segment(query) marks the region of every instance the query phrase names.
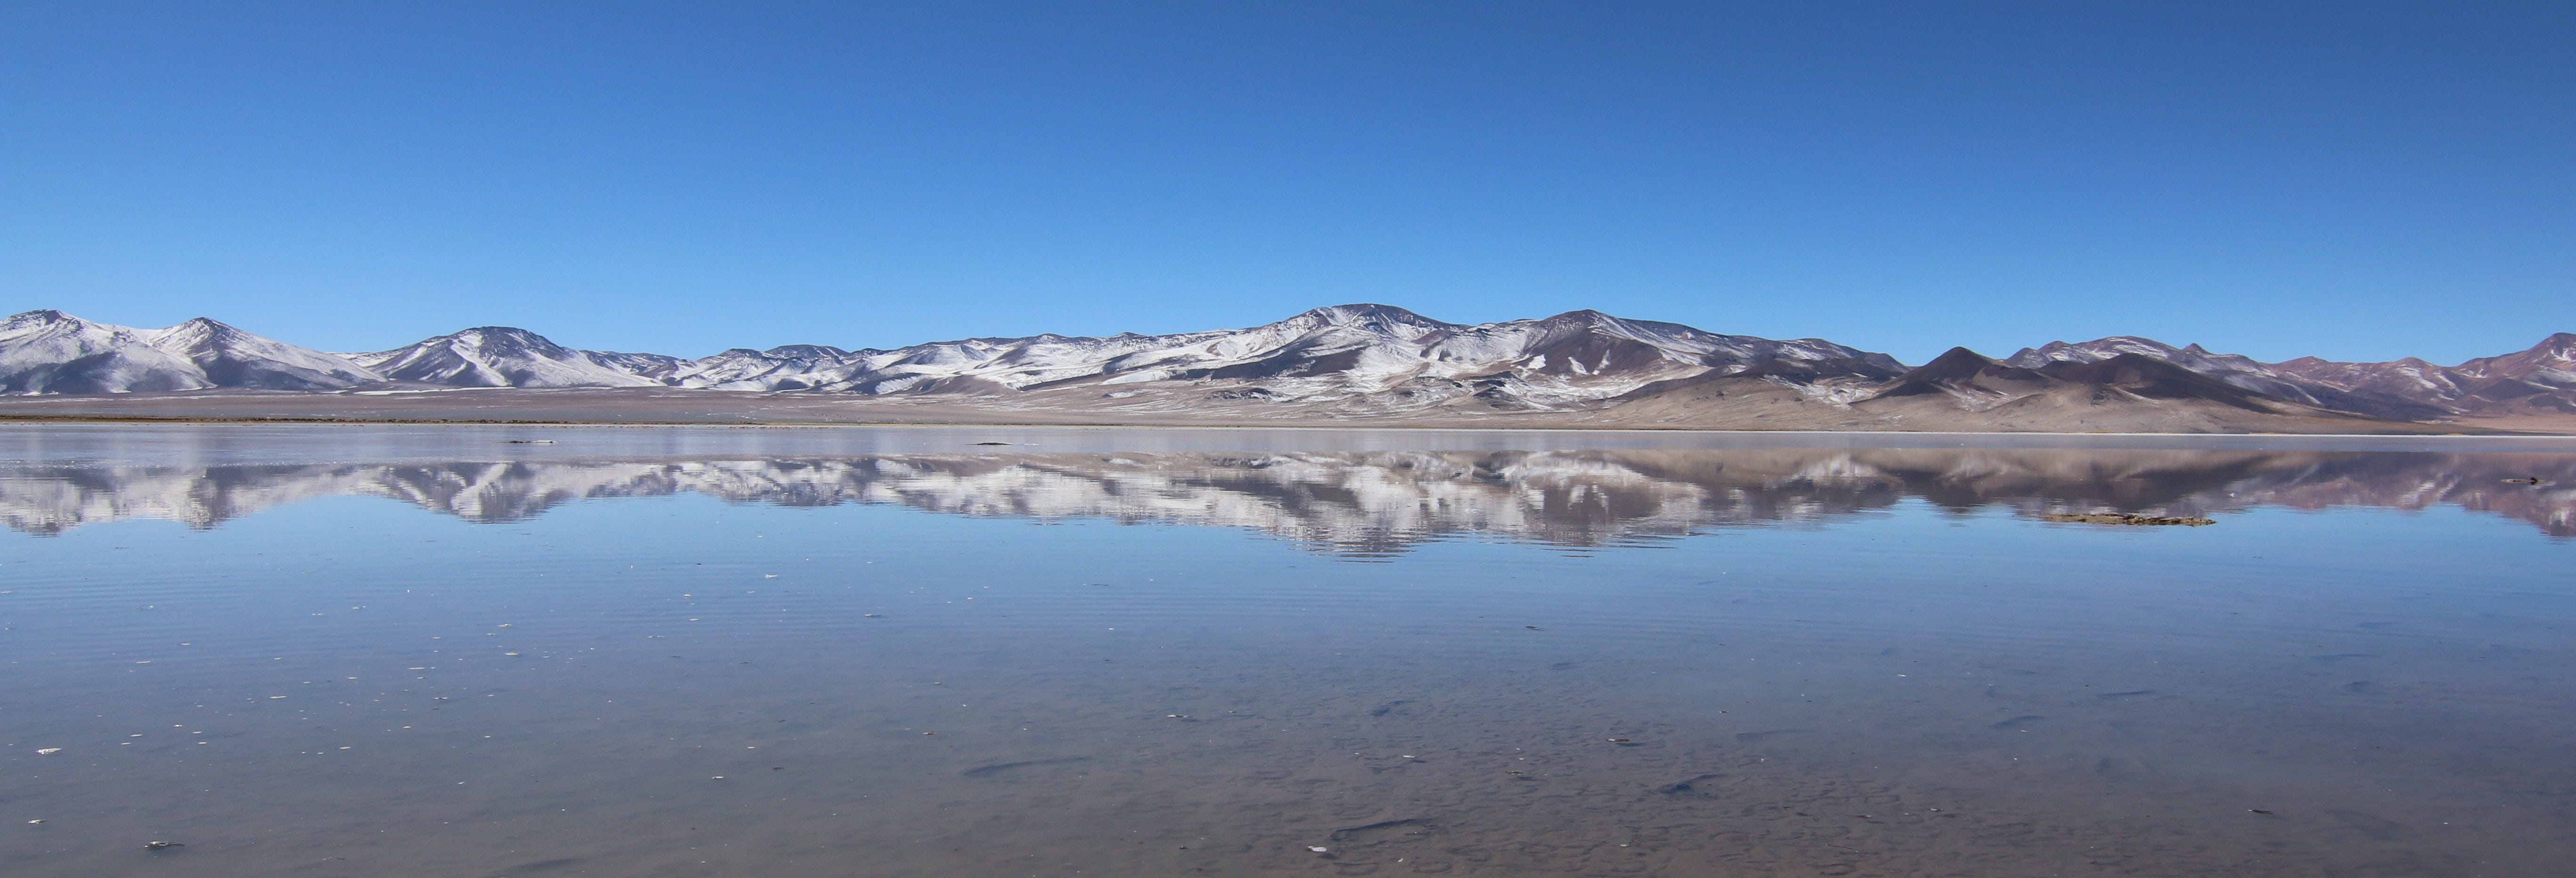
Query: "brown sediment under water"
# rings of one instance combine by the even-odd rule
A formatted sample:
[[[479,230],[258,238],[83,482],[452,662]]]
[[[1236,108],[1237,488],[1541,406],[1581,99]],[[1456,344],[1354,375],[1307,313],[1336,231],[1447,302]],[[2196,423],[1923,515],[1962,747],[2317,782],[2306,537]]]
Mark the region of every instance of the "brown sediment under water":
[[[2576,854],[2576,467],[2576,442],[2524,438],[2044,437],[985,428],[811,429],[53,425],[0,427],[0,857],[10,875],[1742,875],[2558,875]],[[2103,526],[2111,519],[2208,519],[2206,527]]]

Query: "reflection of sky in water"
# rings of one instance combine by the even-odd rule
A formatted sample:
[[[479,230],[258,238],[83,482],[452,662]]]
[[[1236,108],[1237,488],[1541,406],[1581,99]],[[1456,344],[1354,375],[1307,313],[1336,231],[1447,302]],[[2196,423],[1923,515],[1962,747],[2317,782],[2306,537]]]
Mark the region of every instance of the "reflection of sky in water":
[[[2564,746],[2576,607],[2557,496],[2501,479],[2566,463],[2541,451],[2032,448],[1680,447],[1670,438],[1006,432],[1041,447],[970,448],[994,431],[560,431],[557,446],[491,448],[512,431],[213,431],[0,432],[7,510],[24,534],[0,535],[1,761],[11,874],[1211,874],[1822,873],[2548,874],[2576,850],[2576,757]],[[2187,529],[2049,525],[2032,512],[2099,509],[2217,512],[2219,526]],[[1308,550],[1382,557],[1345,565]]]

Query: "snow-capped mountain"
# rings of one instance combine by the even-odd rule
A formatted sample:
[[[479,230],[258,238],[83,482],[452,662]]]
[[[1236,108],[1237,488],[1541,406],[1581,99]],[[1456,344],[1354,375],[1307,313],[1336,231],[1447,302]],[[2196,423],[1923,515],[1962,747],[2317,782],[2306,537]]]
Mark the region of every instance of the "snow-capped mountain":
[[[2453,369],[2461,374],[2478,378],[2505,378],[2536,381],[2556,385],[2576,383],[2576,333],[2556,333],[2528,350],[2503,356],[2472,359]]]
[[[2469,412],[2483,408],[2519,414],[2576,415],[2576,359],[2570,356],[2570,348],[2576,348],[2576,336],[2561,333],[2531,349],[2503,357],[2474,360],[2452,371],[2482,381],[2471,387],[2467,399],[2475,405],[2462,409]]]
[[[2098,430],[2103,405],[2139,408],[2124,424],[2151,426],[2153,409],[2233,410],[2333,420],[2353,415],[2397,421],[2576,415],[2576,334],[2556,334],[2530,350],[2443,367],[2412,358],[2384,363],[2341,363],[2309,358],[2273,363],[2130,336],[2030,347],[1998,362],[1962,350],[1912,372],[1893,358],[1817,339],[1779,341],[1579,311],[1533,320],[1454,325],[1389,305],[1356,304],[1320,308],[1257,327],[1176,334],[963,339],[884,350],[805,345],[729,350],[699,359],[569,348],[523,329],[481,326],[380,353],[332,354],[277,342],[202,317],[168,329],[144,330],[93,323],[53,311],[32,311],[0,321],[0,394],[85,394],[222,389],[650,388],[938,399],[1004,410],[1091,412],[1115,418],[1215,415],[1243,419],[1625,412],[1659,424],[1696,425],[1742,416],[1752,425],[1802,429],[1871,423],[1837,414],[1857,411],[1915,423],[1956,422],[1954,415],[2054,407]]]
[[[2425,420],[2455,415],[2576,414],[2576,334],[2558,333],[2530,349],[2513,354],[2474,359],[2450,368],[2413,358],[2373,363],[2348,363],[2305,357],[2268,365],[2240,355],[2211,353],[2194,344],[2179,349],[2145,338],[2117,336],[2080,343],[2055,342],[2021,351],[2003,362],[2030,368],[2052,362],[2095,362],[2128,353],[2166,362],[2269,396],[2329,409],[2402,420]]]
[[[1904,369],[1891,357],[1814,339],[1778,341],[1580,311],[1543,319],[1469,325],[1446,323],[1388,305],[1345,305],[1318,309],[1252,328],[1153,336],[977,338],[878,351],[796,344],[763,351],[736,349],[699,359],[572,349],[520,328],[477,327],[384,352],[329,354],[279,343],[203,318],[160,331],[93,324],[50,311],[12,317],[13,336],[0,349],[14,367],[13,393],[86,393],[223,388],[323,390],[357,387],[671,387],[742,391],[990,397],[1097,387],[1089,396],[1112,401],[1182,387],[1233,403],[1367,401],[1397,410],[1467,400],[1498,409],[1546,408],[1606,401],[1662,380],[1738,373],[1804,389],[1833,384],[1846,394]]]
[[[342,355],[391,381],[454,387],[579,387],[664,386],[660,376],[668,374],[682,362],[678,358],[649,354],[624,354],[588,351],[566,348],[528,330],[505,327],[479,327],[429,339],[389,351]]]
[[[2078,344],[2056,341],[2037,348],[2027,348],[2000,362],[2023,368],[2039,368],[2053,362],[2093,363],[2126,353],[2170,363],[2251,391],[2314,405],[2323,405],[2304,383],[2290,380],[2249,357],[2232,354],[2214,354],[2194,343],[2178,349],[2155,340],[2131,336],[2115,336]]]
[[[93,394],[237,387],[294,390],[334,389],[383,382],[383,377],[341,357],[260,337],[203,317],[166,329],[146,330],[89,322],[54,310],[24,312],[0,322],[0,394]]]
[[[843,366],[855,356],[852,352],[835,347],[816,345],[787,345],[764,351],[745,348],[732,349],[683,364],[672,379],[683,386],[731,390],[811,390],[816,376]]]
[[[125,392],[135,390],[188,390],[214,386],[196,365],[152,346],[136,329],[88,322],[53,310],[23,312],[0,322],[0,392],[15,394],[67,393],[80,394]]]
[[[138,331],[137,335],[155,348],[184,359],[196,366],[212,386],[289,390],[336,389],[383,382],[383,376],[341,356],[278,342],[202,317],[166,329]]]
[[[1412,391],[1419,394],[1451,390],[1541,406],[1614,397],[1652,382],[1786,359],[1819,365],[1838,375],[1858,374],[1831,364],[1847,362],[1900,371],[1894,359],[1815,339],[1784,341],[1715,334],[1676,324],[1632,321],[1585,310],[1548,318],[1476,325],[1449,324],[1386,305],[1345,305],[1312,310],[1279,322],[1246,329],[1153,336],[1126,334],[1104,338],[1047,335],[934,343],[886,351],[797,346],[764,351],[734,350],[683,365],[669,380],[676,386],[747,390],[812,390],[861,393],[989,393],[1093,385],[1105,388],[1166,382],[1200,384],[1238,399],[1337,399]]]

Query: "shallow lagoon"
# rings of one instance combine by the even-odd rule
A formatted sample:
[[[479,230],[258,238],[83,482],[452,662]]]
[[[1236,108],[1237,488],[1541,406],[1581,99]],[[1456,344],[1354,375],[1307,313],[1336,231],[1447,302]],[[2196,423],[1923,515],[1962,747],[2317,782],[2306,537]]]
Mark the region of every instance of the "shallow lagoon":
[[[618,429],[49,425],[0,427],[0,771],[0,851],[13,875],[1826,874],[2556,875],[2575,851],[2576,442],[2539,439],[2020,437],[1000,429]],[[2209,528],[2046,523],[2041,514],[2094,511],[2209,515]]]

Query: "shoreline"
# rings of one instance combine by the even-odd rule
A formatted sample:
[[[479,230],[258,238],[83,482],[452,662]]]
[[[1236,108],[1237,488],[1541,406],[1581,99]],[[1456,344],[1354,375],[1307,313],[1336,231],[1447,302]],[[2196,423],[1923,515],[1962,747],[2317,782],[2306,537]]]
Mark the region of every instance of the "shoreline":
[[[1910,400],[1859,409],[1791,399],[1712,398],[1703,405],[1520,410],[1429,409],[1393,411],[1348,410],[1330,406],[1095,407],[1040,400],[885,398],[618,388],[476,389],[357,394],[242,391],[0,397],[0,424],[291,424],[344,425],[895,427],[1433,431],[1490,430],[1533,432],[1772,435],[2285,436],[2499,436],[2532,438],[2576,436],[2576,416],[2549,413],[2431,422],[2278,414],[2148,402],[2102,407],[2056,404],[1974,412]]]

